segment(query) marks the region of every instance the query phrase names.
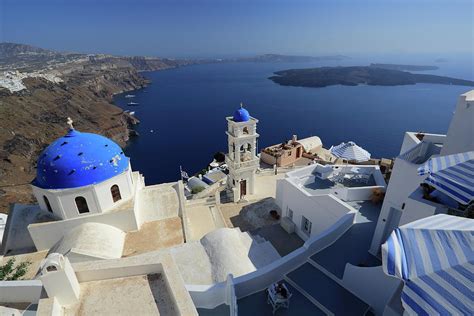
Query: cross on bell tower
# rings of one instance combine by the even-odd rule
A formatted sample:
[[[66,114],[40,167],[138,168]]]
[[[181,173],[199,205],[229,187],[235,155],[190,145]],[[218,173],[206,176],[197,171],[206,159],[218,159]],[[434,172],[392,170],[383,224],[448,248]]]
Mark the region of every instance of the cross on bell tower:
[[[255,193],[255,175],[259,165],[259,159],[257,155],[257,139],[259,136],[256,131],[257,119],[250,116],[249,112],[245,109],[242,102],[240,108],[235,111],[233,117],[227,117],[228,127],[227,133],[228,137],[228,153],[226,156],[226,163],[229,169],[229,174],[228,185],[233,190],[234,196],[234,201],[237,201],[246,195],[250,195]]]

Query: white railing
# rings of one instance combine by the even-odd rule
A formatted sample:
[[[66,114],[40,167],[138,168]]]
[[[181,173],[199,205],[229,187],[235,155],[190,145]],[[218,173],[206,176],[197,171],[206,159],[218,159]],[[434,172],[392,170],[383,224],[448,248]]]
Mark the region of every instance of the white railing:
[[[350,212],[342,217],[332,226],[320,234],[311,237],[298,249],[266,266],[249,273],[232,279],[233,287],[236,299],[242,298],[249,295],[260,291],[266,288],[271,284],[280,280],[282,276],[292,271],[306,262],[309,257],[330,245],[343,235],[353,224],[355,216],[355,212]],[[224,303],[229,305],[228,286],[228,280],[210,285],[185,285],[197,307],[212,309]],[[230,306],[232,314],[233,306]]]
[[[43,286],[42,282],[39,280],[17,280],[15,281],[0,281],[0,304],[5,303],[37,303],[40,299]]]

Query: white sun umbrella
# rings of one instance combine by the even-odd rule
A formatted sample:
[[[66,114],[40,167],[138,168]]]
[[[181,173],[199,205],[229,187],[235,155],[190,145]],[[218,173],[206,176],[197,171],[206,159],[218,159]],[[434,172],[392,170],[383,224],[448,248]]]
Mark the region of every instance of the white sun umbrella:
[[[371,154],[367,151],[353,142],[354,141],[350,141],[346,143],[344,142],[336,146],[332,146],[329,151],[336,157],[351,161],[361,162],[370,160]]]

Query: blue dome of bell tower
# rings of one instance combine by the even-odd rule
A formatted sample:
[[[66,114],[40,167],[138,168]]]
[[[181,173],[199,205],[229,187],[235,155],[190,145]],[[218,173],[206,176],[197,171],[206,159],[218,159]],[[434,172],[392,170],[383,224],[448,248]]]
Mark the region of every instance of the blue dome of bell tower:
[[[129,166],[129,158],[126,157],[121,147],[111,140],[103,136],[90,133],[82,133],[71,128],[66,135],[58,139],[51,144],[43,151],[39,157],[37,165],[37,175],[31,184],[44,189],[62,189],[73,188],[95,184],[111,178],[126,171]]]
[[[246,122],[250,120],[250,115],[248,111],[244,108],[243,109],[243,105],[241,102],[241,107],[234,112],[233,119],[234,122]]]

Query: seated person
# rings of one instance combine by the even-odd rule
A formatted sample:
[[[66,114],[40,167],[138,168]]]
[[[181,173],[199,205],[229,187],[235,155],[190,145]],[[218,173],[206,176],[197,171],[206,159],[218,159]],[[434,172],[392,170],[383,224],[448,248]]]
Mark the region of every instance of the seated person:
[[[280,283],[277,283],[276,290],[277,295],[278,295],[283,298],[286,299],[288,295],[287,291],[282,282],[278,282]]]

